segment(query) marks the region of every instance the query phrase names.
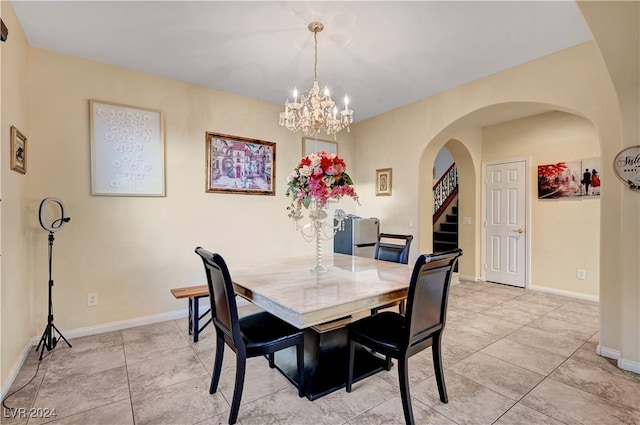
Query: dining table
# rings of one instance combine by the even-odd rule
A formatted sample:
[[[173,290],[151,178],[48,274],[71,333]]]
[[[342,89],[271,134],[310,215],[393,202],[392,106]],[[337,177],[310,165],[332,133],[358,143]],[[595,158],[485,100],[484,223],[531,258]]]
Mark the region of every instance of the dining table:
[[[316,262],[316,256],[293,257],[267,261],[251,261],[230,265],[230,271],[236,293],[260,308],[305,331],[305,372],[303,390],[308,399],[313,400],[345,387],[348,369],[347,335],[346,324],[371,314],[371,309],[400,301],[406,298],[413,267],[410,265],[336,253],[322,255],[322,263],[328,271],[322,273],[313,273]],[[375,353],[360,347],[356,350],[355,381],[386,369],[388,362]],[[275,353],[275,367],[298,387],[295,349],[291,348]]]

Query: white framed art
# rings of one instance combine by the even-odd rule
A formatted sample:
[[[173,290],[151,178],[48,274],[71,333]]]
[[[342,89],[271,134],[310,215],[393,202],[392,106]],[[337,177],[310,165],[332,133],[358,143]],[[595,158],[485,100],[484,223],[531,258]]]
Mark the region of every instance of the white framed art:
[[[162,111],[90,99],[91,169],[92,195],[123,196],[165,196],[164,153],[164,115]]]
[[[338,153],[338,143],[336,142],[329,141],[306,137],[302,137],[302,156],[305,157],[313,153],[323,151],[329,153]]]

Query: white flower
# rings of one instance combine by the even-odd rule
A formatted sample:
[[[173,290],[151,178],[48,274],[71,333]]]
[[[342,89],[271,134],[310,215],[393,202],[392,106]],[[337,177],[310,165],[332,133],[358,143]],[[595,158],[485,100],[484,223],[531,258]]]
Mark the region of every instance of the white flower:
[[[306,166],[300,167],[299,172],[301,176],[307,177],[311,175],[312,174],[313,168],[305,165]]]
[[[321,158],[317,154],[313,153],[315,154],[311,154],[309,157],[311,161],[311,166],[315,168],[315,167],[319,166],[321,162]]]

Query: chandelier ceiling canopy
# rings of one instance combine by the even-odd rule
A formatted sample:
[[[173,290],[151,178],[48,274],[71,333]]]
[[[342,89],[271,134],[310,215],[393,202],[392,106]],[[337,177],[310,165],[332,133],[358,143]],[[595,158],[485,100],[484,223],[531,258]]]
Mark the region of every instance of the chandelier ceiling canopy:
[[[314,73],[314,81],[311,89],[299,95],[296,87],[293,91],[293,100],[287,99],[284,111],[279,114],[279,125],[284,127],[293,132],[301,132],[308,137],[316,137],[323,132],[328,135],[333,135],[335,139],[337,133],[346,128],[349,132],[349,126],[353,121],[353,110],[349,109],[349,100],[347,96],[344,97],[344,108],[339,110],[331,96],[327,86],[321,93],[317,78],[317,34],[325,28],[321,22],[311,22],[307,28],[314,33],[315,52]]]

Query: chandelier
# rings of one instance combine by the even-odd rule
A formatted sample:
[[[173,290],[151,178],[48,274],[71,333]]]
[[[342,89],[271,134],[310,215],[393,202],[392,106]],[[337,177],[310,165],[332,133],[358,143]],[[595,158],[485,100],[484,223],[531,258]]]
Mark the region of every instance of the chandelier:
[[[322,132],[335,137],[336,133],[345,128],[349,131],[349,126],[353,121],[353,110],[349,109],[349,98],[345,95],[344,101],[344,109],[338,111],[335,101],[331,97],[327,86],[321,94],[317,78],[317,34],[323,30],[324,26],[321,22],[311,22],[307,28],[314,33],[315,50],[314,81],[311,89],[299,96],[296,87],[293,92],[293,100],[286,99],[284,112],[279,114],[279,125],[284,127],[293,132],[301,132],[308,137],[315,137]]]

